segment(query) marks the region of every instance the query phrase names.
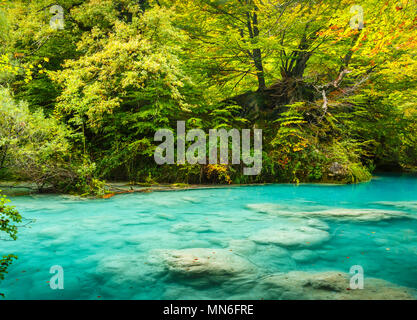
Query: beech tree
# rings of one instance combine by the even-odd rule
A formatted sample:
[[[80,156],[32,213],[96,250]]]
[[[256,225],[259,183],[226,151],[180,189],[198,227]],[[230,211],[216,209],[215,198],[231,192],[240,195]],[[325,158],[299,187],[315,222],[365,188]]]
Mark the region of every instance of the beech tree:
[[[40,111],[67,132],[65,138],[69,145],[62,158],[71,158],[72,171],[84,173],[86,182],[101,179],[156,180],[162,182],[218,182],[214,177],[227,174],[227,182],[330,181],[356,182],[369,179],[371,170],[379,166],[414,171],[416,167],[416,42],[417,4],[415,0],[382,1],[378,0],[365,0],[358,3],[352,0],[119,0],[63,0],[58,4],[50,0],[32,1],[2,1],[0,20],[0,85],[10,88],[15,100],[28,102],[29,115]],[[155,131],[162,128],[175,129],[177,120],[186,121],[188,128],[258,128],[264,130],[264,168],[260,176],[247,178],[239,166],[218,167],[218,176],[207,166],[184,165],[169,167],[158,167],[153,160]],[[55,16],[49,10],[55,5],[61,6],[64,22],[63,28],[51,29],[50,22]],[[330,168],[340,168],[344,176],[336,177]],[[80,179],[75,178],[71,184],[80,186]]]

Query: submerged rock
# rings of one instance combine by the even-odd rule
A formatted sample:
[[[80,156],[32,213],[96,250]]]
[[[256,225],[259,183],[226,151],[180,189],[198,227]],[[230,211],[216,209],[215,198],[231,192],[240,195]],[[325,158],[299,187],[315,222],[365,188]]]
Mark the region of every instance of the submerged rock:
[[[310,250],[304,249],[306,250],[300,250],[293,252],[292,256],[291,257],[297,262],[310,262],[315,260],[319,257],[317,253],[311,250]]]
[[[386,206],[399,208],[402,209],[413,210],[417,210],[417,201],[391,201],[393,202],[387,201],[378,201],[380,202],[375,202],[374,204]]]
[[[256,204],[250,204],[246,205],[247,208],[254,211],[261,213],[274,213],[277,211],[285,209],[288,209],[288,207],[286,206],[276,204],[268,203],[260,203]]]
[[[262,298],[267,299],[304,300],[413,300],[416,298],[415,293],[411,289],[397,286],[384,280],[371,278],[365,278],[363,290],[350,290],[350,275],[340,272],[311,273],[294,271],[287,273],[270,276],[262,280],[257,288],[260,292],[264,292]]]
[[[170,214],[163,213],[159,213],[155,215],[155,217],[165,220],[174,220],[176,219],[175,216],[174,216]]]
[[[308,218],[304,217],[302,218],[291,218],[287,221],[293,222],[291,223],[296,223],[299,225],[303,225],[317,229],[325,230],[326,231],[330,229],[330,226],[325,222],[324,221],[313,218]]]
[[[183,201],[195,204],[201,203],[202,201],[201,199],[193,197],[182,197],[181,201],[182,199]]]
[[[301,210],[297,207],[291,207],[274,204],[252,204],[247,206],[248,208],[261,213],[266,213],[273,214],[278,216],[287,217],[319,218],[326,219],[334,219],[342,221],[361,222],[374,222],[395,219],[414,218],[414,217],[404,212],[400,211],[373,209],[335,208],[331,209],[328,208],[319,210],[317,208],[313,211],[309,211]]]
[[[60,226],[51,226],[53,227],[48,227],[41,230],[37,233],[39,237],[46,238],[51,238],[55,239],[60,237],[64,234],[65,234],[66,229],[64,227]]]
[[[279,246],[275,244],[264,244],[261,246],[259,246],[259,249],[256,254],[256,261],[262,261],[260,268],[263,273],[268,273],[272,271],[269,270],[274,270],[273,272],[284,272],[296,269],[297,265],[295,261],[291,257],[291,252],[287,249]]]
[[[255,266],[245,259],[228,250],[223,249],[192,248],[194,249],[172,250],[159,250],[157,255],[168,272],[176,276],[181,276],[187,278],[192,278],[201,283],[216,281],[221,282],[228,280],[232,277],[243,277],[255,273]]]
[[[119,254],[106,257],[99,261],[96,270],[96,276],[101,277],[106,281],[106,285],[112,287],[116,287],[127,284],[139,284],[145,281],[151,283],[155,282],[157,278],[160,279],[161,269],[156,266],[148,264],[146,258],[143,256],[138,256],[126,254]]]
[[[229,249],[233,251],[234,252],[241,254],[248,255],[252,254],[256,252],[256,245],[253,241],[249,240],[231,240],[229,243]]]
[[[188,232],[207,233],[216,232],[218,231],[216,227],[208,223],[197,224],[191,223],[179,223],[174,225],[170,228],[170,232],[176,234],[184,232]]]
[[[412,218],[407,214],[400,211],[391,211],[375,209],[336,209],[326,210],[318,212],[311,212],[307,214],[311,215],[315,217],[326,218],[331,218],[341,220],[345,220],[361,222],[374,222],[386,220],[397,219]]]
[[[256,242],[264,244],[274,244],[286,247],[308,247],[318,245],[330,239],[328,232],[318,229],[306,226],[288,225],[282,225],[274,228],[266,229],[260,231],[256,234],[250,237],[250,239]]]

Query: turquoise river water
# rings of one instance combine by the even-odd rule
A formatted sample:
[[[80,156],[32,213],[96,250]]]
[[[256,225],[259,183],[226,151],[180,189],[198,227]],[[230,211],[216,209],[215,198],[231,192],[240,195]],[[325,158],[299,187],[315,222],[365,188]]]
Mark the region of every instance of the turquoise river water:
[[[399,292],[411,292],[409,297],[414,297],[417,284],[417,178],[408,176],[377,176],[369,183],[339,186],[329,185],[273,185],[119,195],[110,199],[88,200],[70,196],[40,195],[12,197],[12,203],[30,224],[20,228],[18,241],[0,241],[0,255],[13,253],[19,257],[10,267],[5,280],[0,283],[0,290],[7,299],[256,299],[339,298],[350,291],[348,281],[314,285],[315,281],[327,281],[324,275],[334,272],[349,274],[351,266],[358,265],[363,268],[365,290],[368,282],[374,293],[392,295],[392,291],[385,291],[387,286],[400,286]],[[64,290],[52,290],[50,268],[55,265],[62,266],[64,273]],[[376,286],[371,277],[384,280]]]

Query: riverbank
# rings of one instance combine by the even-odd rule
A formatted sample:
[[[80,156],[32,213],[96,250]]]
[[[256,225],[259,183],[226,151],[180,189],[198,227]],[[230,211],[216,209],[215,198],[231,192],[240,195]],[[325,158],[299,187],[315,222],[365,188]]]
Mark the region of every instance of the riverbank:
[[[239,184],[241,185],[233,184],[229,185],[219,184],[214,184],[210,185],[206,184],[157,184],[153,185],[145,184],[134,184],[130,182],[110,182],[106,184],[106,193],[102,198],[109,198],[118,194],[133,193],[141,193],[162,192],[173,191],[194,190],[213,189],[228,188],[250,186],[256,185],[258,186],[269,185],[267,184]],[[29,182],[0,181],[0,189],[2,193],[8,196],[17,196],[33,194],[38,194],[39,192],[35,183]]]
[[[246,184],[186,184],[182,183],[166,184],[157,184],[135,183],[124,181],[106,182],[106,192],[102,198],[110,198],[116,195],[130,193],[144,193],[161,192],[176,191],[193,190],[216,189],[234,188],[256,186],[279,185],[295,185],[294,183],[289,183],[285,182],[281,183],[268,183]],[[54,193],[52,192],[39,192],[36,183],[28,181],[0,181],[0,189],[2,193],[8,196],[19,196],[44,193]],[[403,176],[410,177],[417,177],[417,173],[413,172],[377,172],[372,176],[370,180],[359,182],[354,184],[365,184],[380,178],[382,176],[394,176],[399,177]],[[351,184],[338,181],[331,182],[326,181],[324,182],[303,182],[296,184],[297,185],[337,186],[345,186]],[[98,198],[93,196],[92,196],[92,198]]]
[[[193,190],[216,189],[234,188],[255,186],[278,185],[294,185],[294,183],[268,183],[246,184],[185,184],[181,183],[167,184],[155,184],[135,183],[124,181],[120,181],[118,182],[107,182],[105,186],[106,193],[102,196],[98,196],[106,199],[120,194],[135,193],[144,193],[161,192],[176,191]],[[53,194],[55,192],[40,192],[36,184],[36,183],[28,181],[0,181],[0,191],[7,196],[21,196],[33,194],[42,194],[49,193]],[[315,183],[299,183],[296,185],[317,185],[340,186],[348,185],[348,183],[334,182],[319,182]],[[379,176],[373,176],[370,180],[356,183],[356,184],[367,183],[373,179],[377,179]],[[93,198],[97,198],[97,196],[90,196]]]

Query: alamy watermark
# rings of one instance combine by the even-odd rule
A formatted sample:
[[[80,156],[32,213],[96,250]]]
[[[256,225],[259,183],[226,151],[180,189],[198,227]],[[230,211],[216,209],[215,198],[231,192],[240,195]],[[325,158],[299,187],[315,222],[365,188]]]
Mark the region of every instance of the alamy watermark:
[[[350,13],[355,14],[351,19],[350,21],[350,25],[352,29],[357,30],[362,30],[364,27],[364,10],[362,6],[359,5],[355,5],[350,8]]]
[[[50,13],[54,15],[50,20],[50,27],[54,30],[60,30],[64,29],[65,24],[64,23],[64,10],[62,6],[58,5],[52,5],[50,8]],[[355,14],[350,20],[350,24],[351,28],[356,30],[360,30],[364,28],[364,10],[362,6],[358,5],[355,5],[350,8],[350,13]]]
[[[350,268],[350,273],[352,276],[350,279],[350,289],[355,290],[363,290],[364,288],[364,270],[362,266],[358,265],[355,265]]]
[[[229,141],[231,137],[232,147],[232,155],[231,153],[232,164],[237,165],[243,163],[248,166],[243,171],[244,175],[257,175],[261,173],[262,167],[262,129],[253,129],[253,134],[251,129],[243,129],[241,132],[235,128],[228,131],[224,129],[210,129],[208,135],[209,139],[208,144],[209,152],[209,164],[229,164]],[[187,132],[185,128],[185,121],[177,121],[177,137],[176,150],[177,160],[175,163],[175,141],[174,132],[169,129],[160,129],[155,133],[154,140],[158,142],[165,141],[157,147],[154,154],[154,158],[157,164],[161,165],[166,164],[184,164],[188,162],[190,164],[207,164],[207,135],[202,129],[193,129]],[[218,161],[218,152],[220,148],[220,161]],[[186,149],[187,142],[192,144]],[[253,148],[251,148],[251,141],[253,137]]]
[[[62,266],[58,265],[55,265],[50,268],[50,274],[54,274],[50,279],[49,284],[51,289],[54,290],[63,290],[64,288],[64,270]]]
[[[50,13],[54,15],[53,16],[50,20],[50,27],[54,30],[63,30],[65,26],[64,21],[64,10],[62,6],[58,5],[54,5],[50,7]]]

